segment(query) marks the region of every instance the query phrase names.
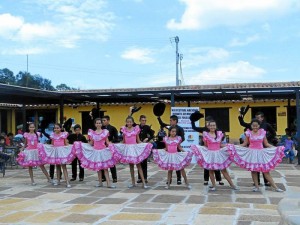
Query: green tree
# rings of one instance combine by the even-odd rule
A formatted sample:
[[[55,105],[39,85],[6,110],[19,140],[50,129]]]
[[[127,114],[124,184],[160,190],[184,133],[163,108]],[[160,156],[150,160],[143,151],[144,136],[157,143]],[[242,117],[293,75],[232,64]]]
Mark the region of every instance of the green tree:
[[[0,69],[0,83],[14,85],[32,88],[46,90],[53,91],[57,90],[61,91],[74,90],[79,90],[79,88],[76,88],[70,87],[66,84],[63,83],[58,85],[57,85],[55,89],[52,85],[52,81],[48,79],[44,78],[40,75],[39,74],[33,75],[24,71],[20,71],[16,76],[14,74],[10,69],[4,68],[5,69]]]
[[[10,70],[6,68],[2,69],[0,71],[0,83],[14,85],[15,83],[15,79],[16,79],[13,72]]]
[[[29,73],[20,71],[16,76],[16,84],[20,86],[33,88],[37,89],[48,90],[54,91],[55,89],[52,85],[50,80],[49,79],[45,79],[41,76],[39,75],[32,75]]]
[[[43,79],[43,88],[44,90],[55,91],[56,89],[52,86],[51,82],[52,84],[51,80],[47,79]]]
[[[70,87],[67,85],[63,83],[61,84],[60,84],[56,86],[56,90],[62,91],[75,90],[79,90],[76,88]]]

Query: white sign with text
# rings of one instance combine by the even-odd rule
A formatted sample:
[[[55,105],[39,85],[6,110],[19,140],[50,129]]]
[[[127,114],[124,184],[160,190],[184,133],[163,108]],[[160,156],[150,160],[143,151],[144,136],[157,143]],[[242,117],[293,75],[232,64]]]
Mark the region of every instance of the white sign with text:
[[[186,151],[191,151],[189,147],[193,144],[198,145],[199,143],[199,133],[193,130],[191,124],[191,122],[189,118],[191,114],[197,110],[199,111],[199,107],[171,107],[171,115],[175,115],[178,116],[178,125],[182,127],[184,129],[185,135],[185,141],[181,143],[182,148]],[[199,124],[199,121],[198,121],[194,123],[198,128]],[[196,164],[196,162],[195,158],[191,161]]]

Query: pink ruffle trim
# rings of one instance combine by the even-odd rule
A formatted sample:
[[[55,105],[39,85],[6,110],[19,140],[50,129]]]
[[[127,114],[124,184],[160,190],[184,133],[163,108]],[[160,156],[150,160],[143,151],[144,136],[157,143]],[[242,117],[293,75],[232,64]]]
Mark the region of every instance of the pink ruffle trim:
[[[24,152],[20,152],[18,155],[17,159],[16,159],[19,165],[23,166],[24,167],[33,167],[42,165],[46,164],[41,160],[33,160],[25,161],[25,157],[26,157]]]
[[[204,158],[203,156],[196,146],[197,145],[191,145],[191,148],[195,155],[197,162],[198,165],[208,170],[222,170],[228,168],[232,162],[231,158],[229,156],[227,160],[222,163],[207,163]],[[228,149],[233,148],[235,147],[229,143],[227,146]]]
[[[159,156],[159,151],[161,150],[155,149],[152,150],[153,154],[153,158],[155,162],[161,169],[166,170],[181,170],[188,166],[191,162],[193,156],[193,152],[186,152],[188,153],[184,160],[179,164],[171,163],[167,163],[161,160]],[[177,154],[175,153],[169,153],[172,154]]]
[[[45,151],[44,146],[43,144],[39,143],[38,145],[39,155],[45,163],[55,165],[65,164],[69,164],[75,159],[76,155],[76,151],[74,147],[74,145],[73,144],[72,149],[70,153],[67,157],[57,158],[48,157]]]
[[[112,158],[109,160],[102,162],[94,162],[86,158],[82,152],[82,149],[81,142],[74,142],[73,147],[75,148],[76,152],[76,154],[81,163],[81,165],[82,167],[90,170],[97,171],[110,168],[114,166],[116,164],[116,160],[113,158]],[[100,150],[96,150],[94,151],[98,151]],[[111,148],[110,145],[109,148]]]
[[[248,171],[265,172],[269,172],[270,170],[274,170],[277,165],[281,162],[283,157],[284,157],[284,146],[278,146],[276,149],[275,155],[274,156],[270,162],[262,164],[260,163],[250,163],[242,159],[237,153],[235,148],[233,148],[229,149],[230,156],[231,160],[237,164],[240,168],[247,169]]]
[[[134,157],[130,156],[122,155],[115,146],[116,145],[110,144],[109,147],[112,152],[113,156],[113,158],[117,161],[122,163],[137,164],[138,164],[144,160],[150,155],[152,147],[152,144],[148,142],[143,152],[138,156]]]

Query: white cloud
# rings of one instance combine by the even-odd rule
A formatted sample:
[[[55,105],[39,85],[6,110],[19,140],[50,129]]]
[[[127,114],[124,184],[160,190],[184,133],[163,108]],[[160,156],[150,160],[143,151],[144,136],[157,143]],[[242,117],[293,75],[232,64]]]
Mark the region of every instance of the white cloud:
[[[23,18],[19,17],[12,16],[11,14],[7,13],[3,14],[0,14],[0,37],[7,39],[11,39],[18,31],[22,26],[24,23],[24,22]]]
[[[254,34],[254,35],[247,37],[246,38],[242,40],[239,38],[235,38],[230,41],[229,45],[230,47],[245,46],[251,43],[258,41],[262,38],[259,34]]]
[[[223,61],[229,58],[230,54],[231,53],[222,48],[202,47],[200,48],[192,48],[187,51],[187,55],[186,59],[184,54],[182,64],[183,68],[188,68],[198,66],[203,64],[214,63],[218,62]]]
[[[110,12],[105,12],[105,0],[62,0],[58,1],[46,0],[36,0],[34,1],[23,1],[23,4],[32,5],[32,10],[36,10],[32,13],[37,13],[37,18],[40,11],[41,11],[49,15],[46,19],[42,19],[44,15],[41,15],[38,22],[27,21],[27,19],[18,15],[12,15],[8,13],[4,14],[0,14],[0,38],[10,41],[14,41],[15,44],[25,45],[39,46],[49,50],[56,47],[71,48],[76,48],[81,40],[106,41],[110,33],[114,26],[114,15]]]
[[[180,20],[172,19],[168,21],[167,26],[170,29],[180,30],[187,29],[201,29],[221,25],[234,26],[243,25],[253,21],[264,21],[267,19],[280,16],[286,13],[300,8],[300,3],[296,0],[179,0],[187,6]]]
[[[135,61],[144,64],[146,64],[155,62],[154,58],[152,56],[154,52],[153,51],[153,50],[146,48],[141,48],[133,47],[123,52],[121,55],[122,58]]]
[[[228,83],[228,82],[232,83],[256,81],[260,80],[266,72],[263,68],[257,67],[245,61],[237,61],[237,62],[224,65],[214,68],[206,69],[198,73],[193,76],[189,76],[185,78],[186,84],[198,84],[219,83]]]
[[[3,55],[33,55],[45,53],[46,50],[43,48],[36,47],[32,47],[26,48],[27,47],[23,47],[21,48],[17,48],[6,50],[2,50],[0,54]]]
[[[48,22],[47,22],[40,24],[36,24],[24,23],[20,29],[19,30],[17,35],[17,39],[24,42],[29,42],[33,40],[45,39],[46,38],[47,39],[56,37],[57,33],[58,33],[58,29],[53,25]]]

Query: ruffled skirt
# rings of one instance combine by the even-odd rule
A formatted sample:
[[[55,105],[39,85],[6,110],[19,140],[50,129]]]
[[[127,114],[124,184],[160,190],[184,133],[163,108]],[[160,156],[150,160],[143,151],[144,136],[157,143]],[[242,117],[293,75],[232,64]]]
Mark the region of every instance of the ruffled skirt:
[[[110,148],[112,148],[112,144],[107,148],[99,150],[93,148],[90,144],[78,142],[75,142],[74,145],[78,159],[80,160],[81,164],[82,167],[90,170],[97,171],[110,168],[114,166],[117,162],[116,161],[113,157]]]
[[[39,155],[38,149],[25,149],[19,153],[17,159],[17,161],[21,166],[26,167],[32,167],[39,166],[45,164],[42,160],[40,156]]]
[[[43,161],[49,164],[57,165],[64,164],[68,164],[72,162],[76,156],[75,153],[75,148],[71,145],[61,146],[57,147],[52,145],[42,144],[38,144],[39,155]]]
[[[224,147],[218,150],[209,150],[207,147],[203,146],[196,145],[192,145],[191,148],[195,155],[198,165],[208,170],[222,170],[228,168],[232,162],[230,158],[230,154],[229,154],[228,150],[234,148],[234,145],[229,144]]]
[[[181,170],[188,166],[192,160],[193,152],[189,151],[184,152],[170,153],[163,149],[152,149],[153,155],[154,162],[162,169],[165,170]]]
[[[144,160],[150,155],[152,147],[152,143],[140,143],[138,144],[115,144],[111,145],[111,151],[112,149],[114,159],[122,163],[137,164],[138,164]]]
[[[269,172],[269,171],[274,169],[282,160],[284,156],[284,147],[282,146],[274,147],[259,149],[252,149],[236,145],[234,149],[230,149],[230,154],[232,161],[233,161],[240,167],[246,169],[250,171],[265,172]]]

